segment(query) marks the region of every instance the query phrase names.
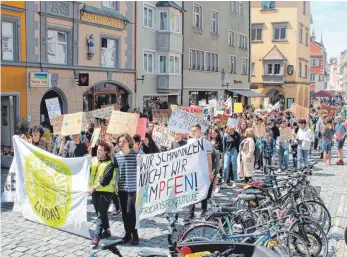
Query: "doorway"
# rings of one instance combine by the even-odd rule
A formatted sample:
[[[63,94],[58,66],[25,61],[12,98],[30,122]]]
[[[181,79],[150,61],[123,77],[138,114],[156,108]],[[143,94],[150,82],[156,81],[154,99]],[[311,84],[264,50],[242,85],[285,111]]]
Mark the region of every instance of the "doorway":
[[[17,124],[16,115],[16,103],[17,101],[16,96],[1,96],[1,145],[7,147],[13,146],[12,145],[12,137],[15,133],[15,124]]]
[[[42,98],[40,105],[40,124],[45,128],[52,129],[50,122],[45,99],[58,98],[60,109],[62,114],[65,114],[67,109],[66,98],[64,94],[61,90],[57,89],[50,89],[50,90],[46,92]]]

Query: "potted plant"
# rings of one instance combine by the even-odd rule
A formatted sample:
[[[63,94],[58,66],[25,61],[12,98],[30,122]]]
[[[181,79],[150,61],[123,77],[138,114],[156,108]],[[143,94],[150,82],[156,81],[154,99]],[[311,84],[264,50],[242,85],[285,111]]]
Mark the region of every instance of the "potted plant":
[[[21,119],[23,120],[19,121],[16,127],[17,129],[17,133],[21,135],[22,134],[27,134],[29,129],[29,124],[26,119]]]

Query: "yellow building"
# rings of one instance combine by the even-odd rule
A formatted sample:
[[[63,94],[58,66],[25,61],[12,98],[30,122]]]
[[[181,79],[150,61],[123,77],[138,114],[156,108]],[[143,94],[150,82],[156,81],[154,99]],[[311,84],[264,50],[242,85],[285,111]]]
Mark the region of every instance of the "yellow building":
[[[309,107],[309,72],[310,50],[309,40],[310,34],[310,2],[302,1],[266,1],[258,2],[252,1],[251,4],[251,54],[252,58],[251,75],[251,88],[268,97],[263,99],[254,99],[252,103],[257,107],[267,102],[274,104],[280,101],[283,108],[286,109],[290,107],[293,102],[305,107]]]
[[[9,146],[13,143],[11,139],[15,132],[16,124],[23,119],[26,119],[27,111],[27,94],[26,61],[26,27],[25,2],[23,1],[14,2],[10,1],[3,1],[1,4],[1,31],[2,35],[1,68],[1,146]]]

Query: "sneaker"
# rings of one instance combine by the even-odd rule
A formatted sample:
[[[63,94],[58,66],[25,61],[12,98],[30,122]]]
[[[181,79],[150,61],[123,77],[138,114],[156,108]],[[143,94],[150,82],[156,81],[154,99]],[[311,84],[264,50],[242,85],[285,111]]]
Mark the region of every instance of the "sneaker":
[[[91,244],[95,246],[97,246],[99,244],[100,240],[100,236],[94,236],[96,237],[92,240]]]
[[[280,169],[278,169],[277,173],[281,173],[283,171]]]
[[[111,237],[111,232],[109,228],[102,233],[102,237],[105,238]]]
[[[123,243],[124,244],[125,244],[129,242],[130,240],[131,242],[131,234],[129,233],[128,235],[127,232],[123,238],[122,237]]]
[[[114,206],[115,205],[111,204],[108,210],[108,213],[110,213],[114,212]]]
[[[118,216],[121,212],[121,210],[116,210],[113,212],[113,216]]]
[[[336,162],[336,165],[344,165],[344,162],[340,160]]]

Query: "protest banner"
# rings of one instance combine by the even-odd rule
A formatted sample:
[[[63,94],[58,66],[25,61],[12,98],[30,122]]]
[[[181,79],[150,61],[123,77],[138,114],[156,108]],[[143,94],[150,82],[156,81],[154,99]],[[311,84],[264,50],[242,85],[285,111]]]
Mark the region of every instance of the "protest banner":
[[[51,125],[53,126],[53,134],[56,135],[60,135],[61,133],[62,124],[63,124],[64,115],[61,115],[53,117]]]
[[[235,128],[239,127],[238,126],[239,120],[231,118],[229,118],[227,124],[227,126],[231,126]]]
[[[91,146],[92,148],[95,147],[96,144],[99,139],[99,135],[100,135],[101,128],[95,128],[91,139]]]
[[[234,111],[232,112],[237,113],[242,113],[243,111],[243,104],[241,103],[234,103]]]
[[[177,211],[185,207],[198,202],[206,198],[210,184],[206,150],[204,140],[201,139],[193,143],[180,148],[155,154],[144,155],[140,155],[138,159],[137,172],[137,197],[135,205],[136,209],[136,214],[137,228],[141,227],[139,221],[143,219],[167,212],[173,211]]]
[[[293,137],[293,132],[291,128],[287,127],[285,128],[281,128],[279,129],[280,133],[280,137],[279,140],[282,141],[287,141],[292,139]]]
[[[55,98],[45,99],[47,111],[48,113],[51,125],[52,125],[52,121],[53,117],[61,115],[61,110],[58,98],[56,96]]]
[[[185,107],[183,106],[171,105],[171,108],[173,112],[175,108],[180,108],[178,109],[185,110],[187,112],[192,113],[197,117],[200,119],[204,119],[204,107],[198,106]]]
[[[16,193],[16,175],[15,166],[14,164],[16,163],[15,156],[14,156],[8,173],[5,181],[3,191],[1,197],[1,201],[4,202],[13,202],[15,201]]]
[[[210,124],[207,120],[200,119],[193,114],[179,108],[175,108],[171,116],[168,124],[168,128],[173,131],[181,133],[190,133],[190,130],[193,125],[198,124],[202,127],[201,128],[202,133],[205,133],[207,129],[208,129]]]
[[[159,145],[166,147],[171,147],[171,143],[175,141],[175,132],[174,132],[167,128],[162,126],[155,125],[153,130],[152,137],[155,142]]]
[[[160,125],[164,125],[168,124],[169,118],[172,112],[172,110],[170,109],[160,109],[156,111],[154,111],[152,112],[153,116],[153,122],[158,123]]]
[[[109,123],[107,127],[106,133],[112,134],[116,134],[127,133],[132,136],[136,133],[137,124],[138,124],[139,115],[136,113],[129,113],[117,111],[112,111],[112,114]]]
[[[137,127],[136,130],[136,134],[140,135],[142,140],[143,139],[145,138],[145,133],[147,132],[147,128],[148,120],[147,118],[140,118],[138,121]]]
[[[82,126],[83,112],[77,112],[79,113],[65,114],[64,116],[61,129],[61,135],[73,135],[80,134],[82,129]]]
[[[265,125],[264,123],[262,123],[254,125],[253,130],[254,128],[254,133],[256,137],[264,137],[266,132]]]
[[[87,221],[87,192],[89,184],[89,180],[91,157],[67,158],[61,158],[39,148],[21,139],[17,136],[13,136],[15,158],[14,167],[16,171],[16,195],[14,207],[14,211],[21,212],[24,218],[42,224],[85,237],[90,237]]]

